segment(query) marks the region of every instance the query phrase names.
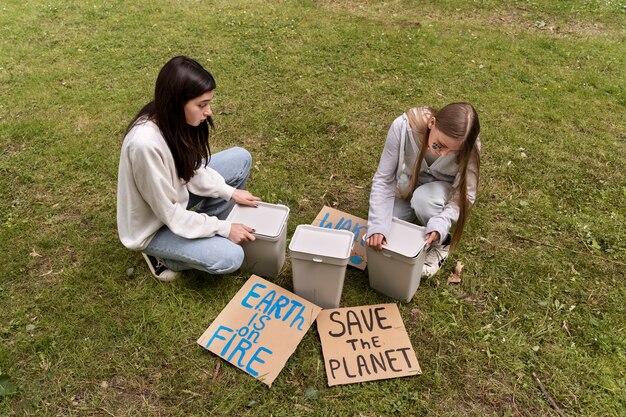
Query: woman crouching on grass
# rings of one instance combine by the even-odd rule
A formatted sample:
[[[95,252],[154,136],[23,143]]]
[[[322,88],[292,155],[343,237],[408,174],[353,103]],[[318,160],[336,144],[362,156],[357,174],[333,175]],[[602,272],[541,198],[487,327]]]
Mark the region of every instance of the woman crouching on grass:
[[[480,129],[478,116],[474,108],[468,103],[452,103],[438,111],[428,107],[418,107],[410,109],[394,121],[388,133],[381,159],[372,184],[368,222],[367,244],[377,250],[382,250],[393,217],[412,222],[425,226],[426,239],[429,246],[422,275],[431,276],[437,272],[447,257],[450,249],[455,249],[458,245],[472,205],[475,200],[479,174],[480,150]],[[455,232],[452,239],[449,234],[452,223],[456,223]]]
[[[197,62],[186,57],[180,56],[172,59],[161,69],[156,81],[154,100],[142,108],[126,130],[119,164],[117,198],[117,223],[120,240],[128,249],[141,251],[153,275],[161,281],[171,281],[179,276],[179,271],[195,269],[214,274],[230,273],[238,269],[243,262],[244,252],[238,243],[254,240],[251,228],[224,220],[235,203],[255,207],[260,199],[243,189],[248,178],[251,164],[251,155],[243,148],[233,148],[211,155],[209,145],[209,126],[213,126],[211,105],[216,85],[212,75]]]

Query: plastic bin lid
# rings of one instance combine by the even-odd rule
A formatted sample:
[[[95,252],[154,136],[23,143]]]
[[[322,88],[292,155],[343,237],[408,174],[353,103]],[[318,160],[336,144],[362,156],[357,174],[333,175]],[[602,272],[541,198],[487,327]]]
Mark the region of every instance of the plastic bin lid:
[[[309,225],[298,225],[289,245],[290,251],[315,255],[331,258],[348,259],[350,255],[354,238],[354,234],[346,230],[339,230]]]
[[[399,254],[408,258],[412,258],[418,255],[423,248],[426,241],[423,227],[393,217],[390,230],[386,237],[387,243],[385,247],[386,250]]]
[[[239,205],[235,205],[227,218],[231,222],[244,224],[249,227],[255,229],[255,235],[267,236],[272,238],[279,236],[288,218],[289,210],[288,206],[259,202],[258,207],[254,207]]]

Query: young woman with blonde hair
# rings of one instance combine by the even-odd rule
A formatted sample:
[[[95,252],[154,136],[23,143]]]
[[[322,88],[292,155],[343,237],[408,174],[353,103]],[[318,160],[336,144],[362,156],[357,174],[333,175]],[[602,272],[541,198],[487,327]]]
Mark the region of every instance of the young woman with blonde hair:
[[[426,258],[423,275],[430,276],[437,272],[447,257],[450,249],[455,249],[459,244],[471,207],[475,200],[479,177],[480,153],[480,128],[478,116],[473,106],[467,103],[451,103],[439,110],[428,107],[418,107],[410,109],[392,123],[377,171],[374,176],[371,190],[368,223],[367,244],[378,251],[382,249],[393,217],[417,223],[425,227],[427,242],[430,246]],[[450,238],[450,228],[456,223],[454,234]]]

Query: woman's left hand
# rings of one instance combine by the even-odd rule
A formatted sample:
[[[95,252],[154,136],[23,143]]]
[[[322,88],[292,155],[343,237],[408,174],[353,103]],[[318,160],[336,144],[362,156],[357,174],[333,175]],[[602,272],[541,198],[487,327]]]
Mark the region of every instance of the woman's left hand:
[[[440,238],[440,234],[438,232],[434,231],[426,235],[426,243],[429,245],[433,244],[433,242],[439,242]]]
[[[256,207],[261,199],[251,194],[248,190],[236,189],[233,193],[231,198],[238,204],[249,206]]]

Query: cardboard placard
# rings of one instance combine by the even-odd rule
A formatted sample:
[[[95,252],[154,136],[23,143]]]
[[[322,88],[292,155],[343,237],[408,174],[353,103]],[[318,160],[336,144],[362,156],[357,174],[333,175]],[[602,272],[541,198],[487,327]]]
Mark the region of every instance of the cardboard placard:
[[[391,303],[367,306],[328,309],[322,310],[317,319],[317,326],[321,341],[328,383],[329,386],[422,374],[420,367],[396,304]]]
[[[253,274],[196,342],[200,345],[270,386],[282,369],[291,355],[318,315],[321,308],[298,296]]]
[[[353,232],[354,236],[354,245],[349,260],[349,264],[359,269],[364,270],[367,264],[366,253],[366,247],[363,238],[366,235],[368,222],[360,218],[330,207],[324,206],[311,225],[340,230],[347,230]]]

